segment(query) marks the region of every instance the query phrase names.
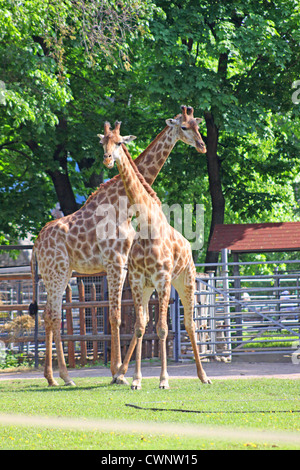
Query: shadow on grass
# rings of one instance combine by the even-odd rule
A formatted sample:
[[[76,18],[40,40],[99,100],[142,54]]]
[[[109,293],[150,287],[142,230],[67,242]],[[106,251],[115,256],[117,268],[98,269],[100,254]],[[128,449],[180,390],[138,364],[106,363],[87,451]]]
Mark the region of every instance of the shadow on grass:
[[[13,390],[11,390],[15,393],[34,392],[43,393],[48,392],[59,393],[73,393],[82,390],[105,389],[113,391],[115,385],[111,385],[109,380],[104,383],[100,383],[80,385],[80,383],[73,386],[67,386],[63,384],[57,386],[51,387],[45,384],[27,384],[20,380],[15,380],[11,383]],[[3,390],[7,391],[7,385],[2,388],[0,384],[0,392]],[[17,385],[19,387],[13,387]]]

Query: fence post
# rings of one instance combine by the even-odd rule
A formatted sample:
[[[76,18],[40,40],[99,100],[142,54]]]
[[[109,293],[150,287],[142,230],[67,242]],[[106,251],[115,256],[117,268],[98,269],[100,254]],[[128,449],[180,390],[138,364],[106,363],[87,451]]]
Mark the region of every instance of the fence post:
[[[79,308],[80,322],[80,335],[86,335],[85,313],[85,308]],[[87,362],[87,346],[86,341],[81,341],[81,366],[85,366]],[[79,284],[79,301],[84,302],[85,300],[85,289],[83,281],[81,280]]]
[[[91,308],[92,326],[92,334],[97,335],[98,328],[97,327],[97,310],[96,306]],[[98,355],[98,343],[97,341],[93,341],[93,361],[97,363]],[[91,287],[91,299],[92,301],[96,301],[96,288],[94,282]]]
[[[208,295],[203,291],[207,291],[208,283],[202,283],[199,277],[200,276],[198,273],[196,280],[196,290],[197,288],[196,303],[195,320],[198,321],[198,327],[196,330],[198,335],[199,349],[199,355],[207,355],[207,319],[208,309],[207,305],[208,301]]]
[[[108,334],[109,310],[107,307],[104,307],[103,312],[103,326],[104,334],[106,335]],[[108,300],[108,289],[107,276],[105,275],[103,279],[103,300]],[[108,344],[106,340],[104,342],[104,364],[107,365],[108,363]]]
[[[175,362],[179,362],[179,358],[181,349],[181,340],[180,319],[180,303],[179,296],[176,290],[172,287],[172,298],[174,298],[174,303],[172,307],[173,307],[175,337],[174,338],[174,350],[173,354]]]
[[[74,341],[69,341],[68,344],[68,357],[69,367],[74,368],[75,368],[75,345]],[[67,335],[73,335],[73,319],[72,308],[66,308]],[[66,300],[67,304],[72,302],[72,290],[70,285],[68,285],[66,291]]]
[[[223,287],[224,291],[225,309],[225,337],[227,340],[228,350],[230,353],[230,361],[232,357],[231,351],[232,351],[231,339],[230,316],[230,302],[229,289],[228,272],[229,274],[228,267],[228,250],[223,248],[221,253],[222,261],[222,267]]]
[[[243,315],[242,317],[241,298],[241,292],[240,294],[241,287],[240,272],[239,265],[237,264],[233,266],[233,273],[235,277],[234,282],[235,296],[236,302],[234,307],[236,315],[235,320],[236,328],[234,336],[238,339],[233,338],[234,342],[233,347],[236,347],[242,345],[242,336],[243,332],[242,327]],[[233,253],[233,258],[234,262],[239,263],[239,258],[238,253]]]
[[[280,302],[279,304],[280,296],[280,292],[279,288],[280,286],[279,269],[277,265],[274,269],[274,285],[276,289],[275,292],[275,297],[278,302],[276,302],[275,307],[275,311],[278,312],[280,311]],[[279,318],[279,317],[280,316],[276,317]]]
[[[208,271],[209,276],[208,283],[209,300],[208,315],[208,331],[210,330],[211,349],[211,353],[213,356],[216,355],[216,320],[215,322],[216,314],[216,305],[215,292],[214,288],[215,286],[214,275],[214,271]]]
[[[38,341],[38,319],[39,321],[38,312],[38,308],[35,317],[34,339],[35,347],[35,368],[38,368],[39,363],[38,352],[38,346],[39,348]],[[35,297],[37,305],[38,307],[39,301],[39,283],[38,264],[36,259],[35,261]]]

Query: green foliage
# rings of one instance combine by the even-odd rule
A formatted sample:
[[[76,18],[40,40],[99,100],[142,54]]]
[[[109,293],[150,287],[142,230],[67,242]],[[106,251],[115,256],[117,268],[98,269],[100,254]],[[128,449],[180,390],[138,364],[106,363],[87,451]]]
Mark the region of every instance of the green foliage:
[[[4,361],[0,361],[0,369],[15,369],[19,367],[21,365],[23,368],[32,366],[32,361],[26,359],[22,353],[14,354],[11,350],[6,352]]]
[[[117,66],[124,70],[130,66],[127,50],[127,36],[133,38],[138,34],[147,35],[147,25],[154,7],[150,1],[120,2],[101,1],[102,9],[98,11],[99,2],[80,0],[75,5],[68,0],[36,1],[25,1],[20,4],[14,0],[0,0],[0,52],[2,60],[0,66],[1,91],[0,112],[1,131],[0,142],[0,237],[11,241],[24,236],[29,232],[37,234],[44,223],[51,218],[50,211],[55,205],[60,192],[65,192],[67,211],[76,210],[75,195],[84,198],[102,182],[102,165],[98,162],[99,144],[96,135],[104,119],[103,115],[106,103],[110,103],[112,69]],[[101,28],[106,16],[110,21],[105,23],[104,33]],[[58,178],[62,177],[63,187],[58,186]],[[67,194],[67,181],[71,182]],[[64,210],[63,202],[59,201]]]
[[[0,78],[1,82],[0,109],[1,134],[0,139],[0,238],[15,238],[29,231],[35,234],[50,217],[50,210],[58,199],[65,213],[72,212],[104,179],[114,174],[104,172],[96,134],[102,129],[104,120],[121,120],[124,134],[136,134],[138,138],[129,150],[136,157],[164,126],[165,119],[177,114],[182,103],[194,106],[196,116],[211,116],[218,132],[216,153],[222,190],[225,198],[225,222],[246,222],[294,220],[299,217],[298,186],[300,134],[299,117],[300,105],[292,102],[292,83],[300,78],[299,40],[300,36],[300,0],[284,1],[197,1],[193,0],[119,1],[97,1],[41,0],[33,1],[0,0]],[[164,203],[205,204],[205,238],[207,243],[210,221],[214,209],[206,157],[178,143],[153,186]],[[205,140],[209,135],[204,121],[199,128]]]
[[[191,0],[183,3],[179,1],[156,1],[166,15],[154,18],[151,27],[155,41],[148,45],[147,66],[139,70],[139,83],[145,83],[145,94],[152,97],[154,114],[158,105],[169,113],[178,112],[178,103],[192,104],[198,115],[211,114],[218,130],[217,155],[220,175],[211,175],[213,182],[220,178],[225,201],[225,222],[246,222],[295,220],[298,206],[294,190],[296,177],[299,172],[299,107],[292,102],[292,84],[300,75],[299,38],[299,1],[285,2],[235,2],[205,1],[200,3]],[[209,193],[205,156],[196,156],[192,149],[184,150],[188,157],[182,158],[183,152],[176,149],[172,153],[169,166],[165,166],[156,183],[162,186],[157,190],[161,197],[166,189],[165,199],[172,200],[174,196],[184,202],[204,202],[206,207],[205,220],[206,242],[212,210]],[[203,124],[200,131],[207,137]]]

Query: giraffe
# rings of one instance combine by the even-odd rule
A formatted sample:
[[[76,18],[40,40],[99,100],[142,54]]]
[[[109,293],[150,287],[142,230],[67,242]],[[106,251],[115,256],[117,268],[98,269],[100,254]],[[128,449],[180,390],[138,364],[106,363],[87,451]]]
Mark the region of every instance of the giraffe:
[[[195,279],[196,271],[192,256],[192,252],[190,244],[179,232],[169,225],[161,207],[161,203],[155,193],[139,172],[124,143],[128,140],[120,135],[120,122],[116,121],[114,130],[105,129],[105,133],[101,137],[101,142],[104,148],[104,165],[108,168],[112,168],[116,162],[129,201],[137,215],[140,229],[136,234],[128,258],[128,273],[136,314],[134,333],[123,363],[114,378],[115,382],[123,383],[133,351],[136,347],[136,366],[131,389],[140,389],[142,377],[141,370],[141,354],[142,340],[149,317],[148,308],[148,303],[153,290],[157,290],[159,301],[159,319],[156,327],[160,342],[161,360],[160,388],[169,388],[167,369],[166,340],[168,334],[167,313],[170,295],[171,284],[175,287],[181,299],[184,309],[184,323],[192,345],[199,379],[204,383],[212,383],[207,377],[202,367],[197,346],[195,332],[195,325],[193,320],[194,306]]]
[[[46,351],[44,375],[51,387],[59,384],[53,379],[52,356],[52,343],[54,339],[57,354],[60,377],[64,380],[65,385],[75,385],[68,373],[63,353],[60,330],[62,297],[73,271],[86,274],[94,274],[104,271],[107,275],[109,304],[109,317],[111,328],[111,373],[113,378],[122,363],[121,359],[120,338],[119,329],[121,321],[121,302],[122,290],[126,274],[126,265],[128,255],[135,233],[129,216],[119,227],[118,222],[120,213],[119,200],[123,196],[127,202],[124,186],[119,175],[103,184],[90,196],[82,207],[74,213],[52,221],[45,225],[36,239],[32,253],[31,268],[34,284],[36,261],[47,292],[47,301],[44,312]],[[193,117],[193,107],[181,106],[182,113],[171,119],[166,119],[166,127],[158,134],[154,140],[139,156],[136,161],[140,172],[144,175],[148,183],[152,184],[177,141],[180,140],[196,148],[198,152],[202,153],[206,152],[206,148],[198,129],[198,125],[201,119]],[[99,215],[98,209],[106,205],[114,206],[116,214],[116,226],[117,238],[98,237],[97,226],[103,215]],[[36,313],[38,308],[34,294],[30,308],[31,312]],[[107,132],[109,124],[104,124]]]

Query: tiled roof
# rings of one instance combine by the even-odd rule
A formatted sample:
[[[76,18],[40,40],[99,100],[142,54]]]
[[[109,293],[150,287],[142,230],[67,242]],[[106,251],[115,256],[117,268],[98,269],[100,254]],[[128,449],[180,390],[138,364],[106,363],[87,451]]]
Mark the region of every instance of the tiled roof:
[[[286,222],[284,223],[269,223],[247,224],[230,224],[216,225],[209,246],[209,251],[220,251],[224,248],[237,252],[253,252],[300,251],[300,222]]]

